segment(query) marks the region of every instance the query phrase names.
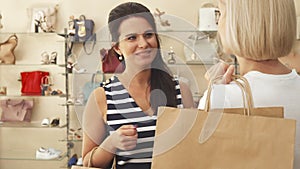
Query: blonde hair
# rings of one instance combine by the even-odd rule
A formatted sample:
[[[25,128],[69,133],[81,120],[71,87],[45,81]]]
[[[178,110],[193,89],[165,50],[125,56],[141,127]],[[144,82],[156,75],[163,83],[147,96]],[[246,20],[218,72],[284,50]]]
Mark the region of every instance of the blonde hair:
[[[276,59],[290,53],[296,38],[296,16],[294,0],[225,0],[226,10],[225,14],[226,16],[225,26],[226,24],[226,38],[224,40],[232,53],[238,56],[254,60],[265,60]]]

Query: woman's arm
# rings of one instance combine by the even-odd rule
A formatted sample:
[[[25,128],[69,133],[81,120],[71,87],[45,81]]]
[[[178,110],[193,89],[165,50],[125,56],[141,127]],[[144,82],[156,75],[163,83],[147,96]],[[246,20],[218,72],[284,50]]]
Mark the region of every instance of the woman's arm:
[[[179,82],[180,86],[181,93],[182,97],[182,101],[184,108],[193,108],[195,107],[193,97],[190,89],[187,84],[186,84],[183,82]]]
[[[82,153],[84,166],[88,166],[88,164],[93,148],[97,147],[91,159],[91,163],[93,167],[98,167],[105,168],[109,166],[114,157],[115,153],[117,149],[124,150],[130,150],[136,147],[137,141],[137,134],[136,127],[132,125],[124,125],[111,134],[105,138],[107,134],[106,127],[106,116],[107,106],[105,93],[103,88],[99,87],[100,88],[95,89],[89,98],[89,99],[85,108],[83,119],[83,126],[84,132]]]
[[[102,143],[105,138],[106,134],[106,129],[105,125],[106,117],[106,109],[107,109],[105,93],[103,88],[99,87],[92,92],[89,98],[84,111],[83,118],[83,123],[82,123],[84,135],[83,136],[83,143],[82,152],[83,162],[84,166],[88,166],[91,151],[94,147],[98,147]],[[114,154],[110,152],[106,151],[101,148],[97,148],[95,151],[91,160],[93,166],[101,167],[105,167],[109,165],[114,156]]]

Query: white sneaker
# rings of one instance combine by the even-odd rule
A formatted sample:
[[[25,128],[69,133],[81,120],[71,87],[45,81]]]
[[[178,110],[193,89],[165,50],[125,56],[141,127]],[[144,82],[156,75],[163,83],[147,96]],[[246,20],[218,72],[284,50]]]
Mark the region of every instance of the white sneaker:
[[[60,156],[62,152],[59,150],[53,148],[49,148],[47,149],[43,147],[40,147],[40,150],[44,151],[42,150],[48,151],[54,154],[58,154],[56,155]]]
[[[53,152],[53,153],[58,155],[59,156],[63,153],[59,150],[58,150],[51,148],[47,149],[51,152]]]
[[[88,71],[84,68],[80,68],[80,69],[73,67],[73,70],[74,72],[79,74],[87,72]]]
[[[54,152],[49,151],[49,150],[42,147],[37,150],[36,151],[36,159],[42,159],[47,160],[54,159],[59,157],[59,154]]]
[[[83,166],[83,160],[81,156],[77,161],[76,165],[81,166]]]

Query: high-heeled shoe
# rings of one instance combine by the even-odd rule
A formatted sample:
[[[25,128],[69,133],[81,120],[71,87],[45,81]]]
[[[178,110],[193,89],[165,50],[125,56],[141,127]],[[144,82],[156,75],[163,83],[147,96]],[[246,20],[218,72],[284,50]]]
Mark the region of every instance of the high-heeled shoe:
[[[50,60],[51,64],[56,64],[57,62],[57,55],[58,55],[56,51],[52,52],[51,55]]]
[[[53,119],[50,125],[52,126],[50,127],[55,127],[59,125],[60,121],[60,119],[58,118],[54,118],[56,119]]]

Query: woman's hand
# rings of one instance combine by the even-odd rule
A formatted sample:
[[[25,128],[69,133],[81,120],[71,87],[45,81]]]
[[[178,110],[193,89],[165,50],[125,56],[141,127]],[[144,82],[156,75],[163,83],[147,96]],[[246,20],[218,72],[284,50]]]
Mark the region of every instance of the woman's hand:
[[[102,148],[107,151],[111,153],[115,153],[116,149],[125,150],[130,150],[136,147],[137,141],[138,136],[136,126],[132,125],[123,125],[113,133],[104,140],[100,146]]]
[[[136,147],[138,134],[137,135],[137,130],[135,126],[133,125],[123,125],[110,136],[113,146],[119,149],[124,150],[130,150]]]
[[[210,68],[209,68],[205,74],[205,79],[209,81],[221,75],[223,75],[223,78],[217,83],[226,84],[227,84],[231,82],[232,76],[234,74],[234,70],[235,70],[233,65],[230,65],[222,61],[214,65]]]

